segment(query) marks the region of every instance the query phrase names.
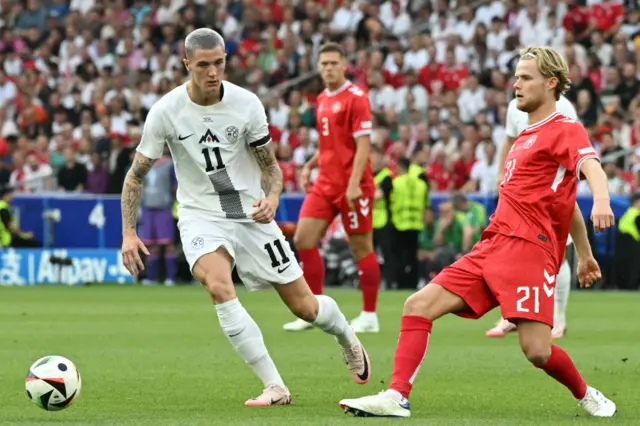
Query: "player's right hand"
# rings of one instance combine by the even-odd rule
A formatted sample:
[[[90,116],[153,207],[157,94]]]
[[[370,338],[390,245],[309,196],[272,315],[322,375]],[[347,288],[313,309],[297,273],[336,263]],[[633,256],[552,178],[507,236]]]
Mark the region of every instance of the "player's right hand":
[[[122,254],[123,264],[132,276],[137,276],[140,272],[144,270],[144,265],[139,253],[140,250],[147,255],[150,255],[149,251],[139,238],[135,233],[123,235]]]
[[[594,227],[595,232],[600,232],[611,227],[615,225],[615,217],[610,206],[609,199],[594,199],[594,204],[592,210],[591,217]]]
[[[593,284],[601,279],[602,275],[598,264],[596,260],[591,256],[584,259],[578,259],[577,272],[578,280],[582,288],[589,287]]]
[[[303,167],[300,174],[300,185],[303,190],[303,191],[307,192],[309,188],[310,184],[311,169],[307,166],[303,166]]]

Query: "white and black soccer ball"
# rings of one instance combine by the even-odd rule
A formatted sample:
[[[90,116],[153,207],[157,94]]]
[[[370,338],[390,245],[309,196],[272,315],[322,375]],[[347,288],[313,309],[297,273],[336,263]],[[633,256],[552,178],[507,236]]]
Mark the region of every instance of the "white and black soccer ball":
[[[33,363],[28,372],[26,379],[26,388],[27,394],[31,401],[41,408],[48,411],[58,411],[67,408],[79,394],[81,389],[81,377],[79,372],[73,362],[68,359],[61,356],[46,356]]]

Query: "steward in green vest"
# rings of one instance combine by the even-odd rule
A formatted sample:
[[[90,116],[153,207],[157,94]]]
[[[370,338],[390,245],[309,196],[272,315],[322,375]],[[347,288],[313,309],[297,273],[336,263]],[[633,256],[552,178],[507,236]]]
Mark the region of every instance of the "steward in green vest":
[[[618,289],[629,290],[636,290],[640,289],[640,192],[637,192],[631,196],[629,208],[620,219],[618,223],[618,234],[616,240],[614,260],[614,276],[613,281]]]
[[[374,203],[373,218],[373,229],[381,229],[388,225],[390,213],[390,199],[391,191],[393,186],[392,181],[392,172],[388,167],[384,167],[379,171],[375,173],[374,180],[376,187],[376,194]]]
[[[40,247],[39,243],[33,240],[33,234],[30,232],[22,232],[17,225],[10,208],[10,205],[13,199],[13,190],[9,188],[0,189],[0,247]]]
[[[401,158],[397,165],[397,175],[393,180],[393,188],[391,194],[391,220],[394,229],[392,243],[393,264],[395,269],[394,280],[398,288],[416,290],[419,279],[418,245],[420,232],[424,229],[424,220],[428,197],[428,187],[424,180],[415,174],[409,173],[411,162],[405,158]]]
[[[424,213],[427,206],[428,188],[424,180],[414,174],[409,173],[410,165],[409,160],[401,159],[398,163],[398,175],[393,181],[393,189],[391,195],[391,206],[392,222],[397,231],[419,231],[423,229],[424,225]]]

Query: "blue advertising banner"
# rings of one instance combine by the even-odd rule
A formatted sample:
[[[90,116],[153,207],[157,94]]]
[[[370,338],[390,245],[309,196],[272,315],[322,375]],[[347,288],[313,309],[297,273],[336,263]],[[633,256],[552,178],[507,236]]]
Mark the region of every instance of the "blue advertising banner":
[[[90,283],[133,283],[133,279],[122,263],[121,251],[112,249],[89,249],[83,250],[51,249],[0,249],[0,285],[18,285],[23,286],[41,284],[53,284],[80,285]],[[67,259],[71,262],[67,267],[52,263],[51,258]]]
[[[12,204],[22,229],[33,232],[36,239],[42,242],[45,247],[75,248],[79,249],[96,248],[119,248],[121,244],[121,199],[117,196],[100,196],[85,194],[52,193],[43,195],[29,195],[17,194]],[[275,219],[280,222],[296,222],[305,195],[304,194],[283,194]],[[482,203],[487,210],[488,216],[495,211],[497,197],[470,193],[469,198]],[[620,218],[629,206],[628,197],[612,196],[611,203],[616,218]],[[580,196],[577,201],[585,218],[589,217],[592,206],[592,196]],[[433,192],[430,196],[431,204],[436,210],[439,203],[450,198],[449,194]],[[598,238],[606,238],[603,233]],[[607,236],[615,233],[606,233]]]

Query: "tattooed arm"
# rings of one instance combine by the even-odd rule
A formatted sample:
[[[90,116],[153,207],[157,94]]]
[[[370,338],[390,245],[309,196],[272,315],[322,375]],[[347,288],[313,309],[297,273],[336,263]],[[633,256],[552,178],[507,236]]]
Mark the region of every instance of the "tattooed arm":
[[[142,195],[143,185],[144,178],[151,168],[156,160],[151,159],[137,152],[136,153],[132,165],[126,176],[123,190],[121,195],[122,215],[123,234],[131,231],[135,232],[139,208]]]
[[[261,184],[266,196],[278,200],[283,188],[283,175],[276,159],[272,144],[268,143],[255,148],[254,149],[254,154],[262,172]]]
[[[266,198],[256,200],[253,207],[252,219],[259,223],[270,223],[274,218],[279,204],[279,200],[283,187],[283,175],[277,162],[274,150],[269,142],[270,138],[266,142],[254,147],[254,154],[262,172],[262,187],[265,193]]]

